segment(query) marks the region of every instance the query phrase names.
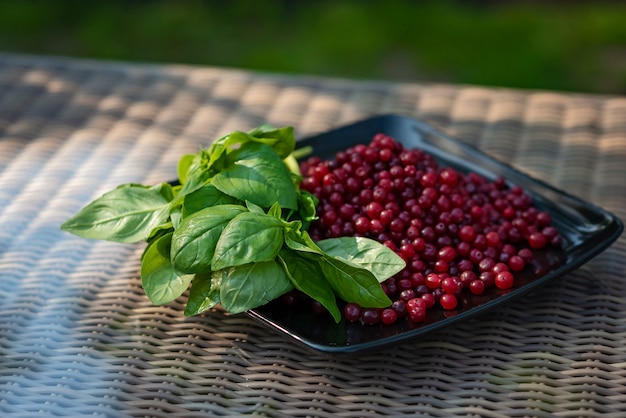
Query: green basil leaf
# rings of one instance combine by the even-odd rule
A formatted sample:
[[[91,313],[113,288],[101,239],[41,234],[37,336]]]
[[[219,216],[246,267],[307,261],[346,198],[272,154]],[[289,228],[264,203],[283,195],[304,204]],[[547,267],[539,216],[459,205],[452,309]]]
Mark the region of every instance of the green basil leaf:
[[[205,208],[225,204],[240,204],[241,202],[234,198],[220,191],[213,184],[206,184],[184,196],[182,213],[183,217],[186,217]]]
[[[171,259],[175,269],[183,273],[198,273],[210,269],[215,249],[222,231],[232,219],[247,211],[245,207],[238,205],[219,205],[200,210],[183,219],[174,233],[172,238]]]
[[[180,205],[170,206],[170,219],[175,230],[178,228],[182,219],[182,209]]]
[[[246,201],[245,204],[249,211],[254,213],[265,214],[265,211],[259,206],[249,201]]]
[[[374,240],[362,237],[341,237],[322,240],[317,242],[318,246],[327,254],[334,257],[340,258],[359,267],[364,268],[372,272],[379,282],[383,282],[390,277],[398,273],[406,267],[405,261],[398,255],[394,251]]]
[[[191,316],[199,314],[215,306],[220,303],[220,288],[223,272],[224,271],[218,271],[216,272],[210,272],[195,275],[192,282],[184,314],[186,316]]]
[[[336,322],[339,322],[341,318],[341,313],[337,305],[336,298],[329,284],[325,279],[319,263],[314,260],[295,251],[286,250],[282,250],[279,254],[278,258],[295,288],[306,294],[323,305],[330,313]]]
[[[234,131],[215,141],[212,146],[221,147],[225,150],[232,148],[237,145],[240,146],[255,139],[252,136],[244,132],[240,131]]]
[[[207,183],[213,174],[208,169],[208,161],[209,157],[206,151],[203,150],[193,156],[190,160],[185,162],[178,170],[183,170],[186,166],[186,171],[183,175],[179,171],[179,179],[182,185],[179,195],[179,199],[187,195]]]
[[[213,185],[223,192],[243,201],[249,201],[263,207],[269,207],[277,202],[284,208],[297,210],[297,192],[286,167],[276,153],[270,147],[261,143],[251,142],[243,145],[229,156],[230,164],[223,170],[212,177],[211,181]]]
[[[169,214],[169,201],[164,195],[169,185],[161,184],[151,187],[135,184],[125,184],[113,189],[90,203],[75,215],[61,225],[61,229],[84,238],[105,240],[123,243],[131,243],[145,240],[154,228],[167,221]]]
[[[205,169],[212,175],[225,167],[223,166],[227,163],[228,150],[227,146],[222,143],[216,142],[211,147],[207,154],[206,166]]]
[[[282,217],[282,210],[278,202],[276,202],[270,207],[267,213],[268,215],[273,216],[279,219],[283,218]]]
[[[172,266],[170,259],[170,249],[172,234],[170,233],[159,238],[150,244],[146,250],[141,265],[141,271],[142,285],[145,292],[148,297],[153,304],[159,305],[171,302],[183,294],[189,285],[193,277],[192,275],[178,275]]]
[[[184,184],[187,180],[188,173],[193,162],[196,157],[196,154],[188,154],[181,157],[178,163],[177,168],[177,173],[180,184]]]
[[[295,139],[293,127],[287,126],[288,127],[275,128],[268,125],[263,125],[250,132],[250,135],[254,137],[256,141],[264,143],[269,146],[278,154],[281,159],[287,158],[295,149]]]
[[[309,226],[308,225],[312,222],[318,218],[316,214],[317,208],[319,201],[316,196],[304,190],[300,190],[298,197],[298,210],[300,217],[305,225]]]
[[[292,229],[288,229],[285,235],[285,243],[287,247],[293,250],[298,251],[321,255],[325,254],[310,237],[307,231],[300,231],[299,233]]]
[[[353,302],[358,304],[363,307],[380,308],[388,307],[392,303],[382,289],[381,285],[372,273],[364,269],[356,267],[340,259],[327,256],[317,257],[324,276],[337,296],[347,302]]]
[[[174,186],[168,183],[163,182],[158,184],[157,184],[150,187],[150,189],[152,189],[159,192],[163,197],[166,201],[171,202],[174,198],[175,193],[174,192]]]
[[[230,313],[240,313],[263,305],[293,289],[293,285],[280,265],[275,260],[265,262],[251,263],[226,270],[223,275],[220,290],[220,298],[222,306]]]
[[[249,263],[274,260],[284,242],[284,226],[281,220],[269,215],[250,212],[244,212],[233,218],[223,230],[217,242],[211,263],[213,270],[217,270],[229,267],[238,266]]]
[[[166,234],[171,233],[174,231],[173,223],[170,221],[162,224],[154,228],[146,239],[147,243],[149,244]]]
[[[214,143],[216,147],[230,148],[236,145],[242,145],[251,142],[255,142],[262,143],[269,146],[281,159],[285,159],[292,153],[295,148],[295,139],[293,127],[289,127],[275,128],[268,125],[263,125],[247,133],[240,131],[234,131]]]
[[[302,222],[298,220],[294,220],[296,221],[289,221],[291,222],[284,221],[285,228],[286,234],[301,234],[302,232]]]
[[[286,166],[291,173],[295,176],[295,180],[298,184],[301,182],[302,178],[301,169],[300,171],[300,166],[296,158],[293,154],[289,154],[288,156],[283,159],[283,161]]]

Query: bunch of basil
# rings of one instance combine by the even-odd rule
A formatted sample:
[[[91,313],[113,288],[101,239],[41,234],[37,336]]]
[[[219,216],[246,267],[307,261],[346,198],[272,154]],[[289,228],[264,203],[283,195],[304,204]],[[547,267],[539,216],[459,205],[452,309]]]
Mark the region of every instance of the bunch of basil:
[[[404,268],[405,262],[390,249],[373,240],[356,237],[346,237],[313,241],[306,231],[309,225],[316,217],[317,198],[299,187],[301,178],[294,154],[295,138],[291,127],[275,128],[263,126],[246,133],[235,131],[217,140],[208,148],[196,154],[183,156],[178,165],[178,182],[154,185],[124,184],[96,199],[60,227],[80,237],[126,243],[147,241],[141,260],[142,287],[153,304],[165,304],[181,296],[191,284],[184,315],[195,315],[219,304],[230,313],[239,313],[262,305],[295,288],[320,302],[338,322],[341,317],[336,298],[366,307],[386,307],[391,303],[379,284]]]

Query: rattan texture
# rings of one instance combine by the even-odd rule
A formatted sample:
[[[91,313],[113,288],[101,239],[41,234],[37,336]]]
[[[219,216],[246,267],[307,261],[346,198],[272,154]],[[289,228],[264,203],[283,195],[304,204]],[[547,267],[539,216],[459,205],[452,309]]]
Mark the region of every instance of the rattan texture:
[[[626,242],[623,236],[606,251],[576,271],[506,307],[416,341],[379,352],[341,356],[324,355],[299,346],[244,315],[228,316],[216,311],[185,319],[184,298],[164,306],[152,306],[141,289],[138,260],[144,247],[84,240],[61,231],[58,226],[92,199],[124,182],[151,183],[173,179],[178,158],[235,129],[245,130],[264,123],[294,126],[299,138],[374,115],[391,113],[419,117],[542,180],[626,218],[626,98],[421,83],[396,83],[254,73],[235,69],[133,64],[0,54],[0,417],[190,417],[213,416],[328,417],[426,416],[431,417],[622,417],[626,408]]]

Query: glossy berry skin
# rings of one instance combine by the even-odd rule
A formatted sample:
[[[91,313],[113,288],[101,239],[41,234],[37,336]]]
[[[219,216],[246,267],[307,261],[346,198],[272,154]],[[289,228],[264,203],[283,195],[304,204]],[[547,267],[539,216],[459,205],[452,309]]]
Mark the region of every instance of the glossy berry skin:
[[[446,293],[442,295],[440,299],[440,303],[443,308],[443,309],[450,310],[456,308],[458,302],[456,297],[452,294]]]
[[[302,181],[300,187],[319,198],[318,219],[311,224],[309,233],[314,240],[343,236],[361,236],[377,240],[394,251],[407,262],[404,270],[380,285],[393,303],[385,309],[371,309],[348,303],[343,312],[346,320],[371,325],[385,326],[404,320],[424,322],[428,309],[454,310],[464,299],[463,294],[482,295],[495,289],[507,290],[514,286],[516,275],[532,266],[536,252],[551,246],[561,246],[563,239],[552,223],[550,214],[535,207],[531,198],[520,186],[510,185],[502,177],[491,181],[476,173],[464,173],[449,167],[440,166],[434,157],[419,149],[409,149],[388,135],[380,133],[373,136],[369,144],[360,144],[339,152],[326,162],[315,156],[301,163]]]
[[[485,289],[485,284],[483,280],[475,279],[470,282],[469,287],[471,293],[475,295],[480,295],[484,293]]]
[[[503,271],[498,273],[497,272],[494,283],[498,289],[504,290],[508,289],[512,287],[514,282],[514,277],[512,273],[508,271]]]
[[[398,316],[397,311],[391,308],[387,308],[382,311],[381,316],[381,321],[384,325],[388,325],[392,324],[397,321]]]
[[[362,311],[362,318],[365,324],[371,325],[378,324],[381,320],[381,315],[378,309],[368,308],[367,308]]]
[[[359,320],[361,315],[361,308],[358,304],[354,303],[348,303],[344,308],[344,317],[350,322],[355,322]]]

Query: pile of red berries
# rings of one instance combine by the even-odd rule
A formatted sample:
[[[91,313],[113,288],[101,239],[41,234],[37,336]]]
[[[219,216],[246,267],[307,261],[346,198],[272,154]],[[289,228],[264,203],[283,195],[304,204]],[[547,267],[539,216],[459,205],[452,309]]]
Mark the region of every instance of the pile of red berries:
[[[516,272],[522,271],[533,259],[533,251],[549,245],[560,246],[562,240],[556,228],[551,225],[551,215],[535,208],[530,196],[519,186],[510,186],[501,178],[491,181],[475,173],[464,174],[452,168],[440,166],[432,155],[418,149],[408,149],[391,137],[382,133],[374,136],[369,145],[358,145],[339,152],[330,161],[312,157],[301,164],[303,179],[301,187],[318,197],[320,218],[311,225],[309,232],[313,239],[344,236],[363,236],[377,240],[392,249],[406,261],[407,266],[402,272],[380,284],[393,303],[386,309],[368,309],[349,302],[343,310],[347,321],[361,321],[367,324],[390,324],[407,315],[414,323],[425,320],[427,309],[438,303],[445,310],[455,310],[463,291],[479,295],[492,286],[505,290],[513,286]]]

